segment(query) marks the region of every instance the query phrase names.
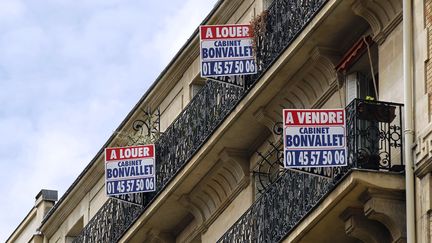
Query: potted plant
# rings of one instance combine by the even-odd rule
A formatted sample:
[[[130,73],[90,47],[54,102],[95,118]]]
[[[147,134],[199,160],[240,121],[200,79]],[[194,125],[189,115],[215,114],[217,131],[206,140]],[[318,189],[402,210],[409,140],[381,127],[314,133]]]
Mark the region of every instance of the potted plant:
[[[359,119],[363,120],[380,122],[391,123],[394,119],[396,117],[395,113],[396,107],[386,103],[375,102],[372,97],[366,97],[366,99],[362,100],[357,103],[357,114],[359,118]]]

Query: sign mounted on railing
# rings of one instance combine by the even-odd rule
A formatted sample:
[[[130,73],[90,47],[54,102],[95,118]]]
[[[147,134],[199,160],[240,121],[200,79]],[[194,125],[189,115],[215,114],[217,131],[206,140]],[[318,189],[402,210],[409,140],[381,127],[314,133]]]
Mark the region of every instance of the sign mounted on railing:
[[[284,168],[315,167],[322,167],[343,166],[347,166],[346,149],[345,122],[345,109],[283,109],[283,116],[284,124],[283,128],[284,150]]]
[[[145,145],[125,147],[107,148],[105,150],[105,182],[106,194],[109,196],[122,195],[126,194],[148,192],[155,191],[156,184],[155,171],[155,146],[153,145]],[[123,197],[115,197],[121,200]]]
[[[211,78],[223,76],[230,76],[250,74],[255,74],[257,70],[255,59],[252,46],[252,33],[250,25],[208,25],[200,26],[200,49],[201,71],[201,76],[205,78]]]
[[[298,171],[309,174],[326,178],[332,178],[333,176],[333,168],[331,167],[302,167],[294,168],[290,167],[290,170]]]
[[[207,79],[211,79],[211,80],[226,84],[227,84],[243,88],[245,87],[245,80],[244,76],[236,75],[238,76],[220,76],[210,77],[212,78],[207,77]]]
[[[110,198],[117,199],[117,200],[125,202],[139,206],[143,206],[144,200],[144,194],[142,193],[127,193],[129,194],[125,194],[109,196]]]

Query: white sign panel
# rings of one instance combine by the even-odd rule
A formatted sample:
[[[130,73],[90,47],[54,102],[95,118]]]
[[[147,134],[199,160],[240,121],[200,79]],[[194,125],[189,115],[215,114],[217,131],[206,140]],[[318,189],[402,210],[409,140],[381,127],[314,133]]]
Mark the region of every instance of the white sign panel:
[[[204,77],[231,76],[237,75],[254,74],[257,72],[256,64],[252,46],[252,33],[250,25],[205,25],[200,27],[200,36],[201,42],[200,46],[201,68],[201,76]]]
[[[155,191],[155,149],[154,145],[143,145],[139,146],[122,147],[110,148],[105,148],[105,180],[106,194],[110,196]]]
[[[284,164],[285,168],[320,167],[347,166],[346,149],[345,120],[345,113],[344,109],[283,109],[284,131],[283,130],[284,141]]]

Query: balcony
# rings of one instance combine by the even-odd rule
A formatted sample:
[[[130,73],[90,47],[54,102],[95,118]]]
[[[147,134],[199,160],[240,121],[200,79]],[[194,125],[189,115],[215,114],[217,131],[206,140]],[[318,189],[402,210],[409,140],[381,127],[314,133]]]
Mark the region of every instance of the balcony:
[[[354,99],[346,108],[348,167],[333,167],[333,178],[326,178],[286,169],[272,184],[268,185],[262,194],[239,220],[220,238],[218,242],[279,242],[297,226],[347,175],[355,170],[390,172],[403,172],[402,135],[402,111],[403,105],[394,103],[370,101]],[[282,145],[280,141],[277,148],[273,148],[272,153],[282,154]]]
[[[136,206],[109,199],[89,222],[73,242],[117,242],[159,194],[186,164],[208,139],[224,120],[235,108],[238,103],[247,95],[249,91],[271,65],[305,27],[326,2],[325,0],[275,0],[269,8],[267,15],[267,29],[264,36],[258,37],[256,45],[259,71],[256,75],[244,77],[247,85],[245,89],[225,85],[211,81],[206,84],[156,142],[157,160],[156,174],[158,191],[154,193],[143,194],[142,206]]]

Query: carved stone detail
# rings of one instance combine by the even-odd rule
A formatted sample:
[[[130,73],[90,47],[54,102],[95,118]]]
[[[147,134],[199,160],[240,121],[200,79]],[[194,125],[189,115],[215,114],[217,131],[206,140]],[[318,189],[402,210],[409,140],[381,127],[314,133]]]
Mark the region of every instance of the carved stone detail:
[[[246,152],[239,150],[225,148],[219,155],[220,159],[216,163],[216,164],[198,185],[188,194],[182,196],[179,200],[180,203],[187,208],[194,217],[199,226],[191,236],[192,238],[197,236],[198,234],[206,231],[208,227],[240,192],[249,184],[249,164]]]
[[[267,113],[265,109],[262,107],[261,107],[253,114],[255,119],[260,123],[269,129],[270,133],[271,131],[272,133],[275,122]]]
[[[335,65],[340,56],[338,52],[332,49],[324,47],[315,47],[311,52],[309,58],[303,66],[293,78],[294,83],[288,83],[278,94],[268,106],[265,110],[272,111],[269,115],[273,115],[275,113],[279,115],[281,108],[303,108],[318,107],[326,101],[321,99],[325,96],[327,100],[337,89],[332,88],[333,84],[338,80],[337,74],[335,70]]]
[[[402,0],[358,0],[352,5],[352,9],[354,13],[360,16],[368,22],[371,27],[373,34],[373,39],[379,44],[383,43],[389,33],[399,24],[402,19]]]
[[[147,238],[146,242],[157,243],[174,243],[175,241],[175,237],[169,233],[160,231],[155,229],[151,229],[147,234]]]
[[[340,218],[345,221],[345,231],[347,235],[358,239],[363,242],[368,243],[373,243],[390,242],[388,232],[383,225],[375,221],[370,220],[363,214],[363,210],[358,208],[348,208],[341,214]]]
[[[363,203],[363,208],[348,208],[339,216],[345,223],[345,230],[347,235],[358,239],[364,242],[381,242],[406,243],[406,219],[404,193],[403,191],[386,191],[369,188],[359,196],[359,201]]]
[[[428,173],[432,171],[432,125],[429,125],[417,138],[417,142],[414,148],[415,150],[415,159],[416,167],[415,169],[417,176],[422,177]]]
[[[388,192],[376,191],[372,189],[368,189],[361,197],[364,203],[364,213],[366,217],[370,219],[375,220],[383,224],[388,230],[393,240],[392,242],[401,243],[406,242],[406,216],[405,209],[404,192]]]

